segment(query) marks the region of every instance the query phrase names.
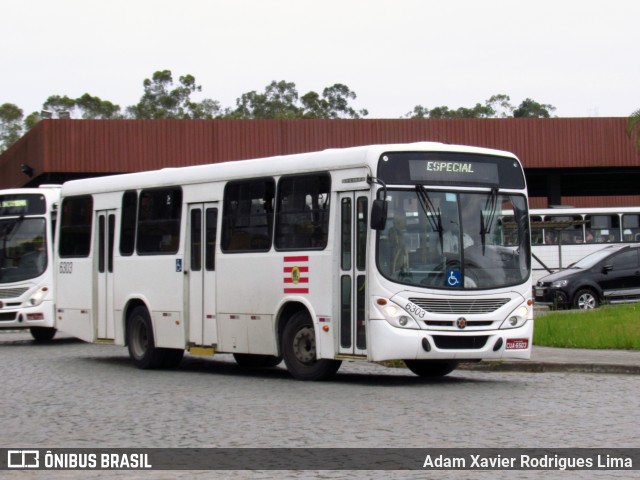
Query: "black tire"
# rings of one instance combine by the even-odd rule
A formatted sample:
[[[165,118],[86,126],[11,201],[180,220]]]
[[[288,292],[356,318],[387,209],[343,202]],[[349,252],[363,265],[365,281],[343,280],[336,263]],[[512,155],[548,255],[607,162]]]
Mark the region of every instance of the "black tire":
[[[238,354],[233,354],[235,360],[239,366],[244,367],[274,367],[281,363],[283,357],[269,355],[249,354]]]
[[[599,305],[599,299],[597,294],[591,289],[585,288],[586,289],[581,289],[574,295],[574,299],[573,304],[575,309],[589,310],[596,309]]]
[[[307,311],[299,311],[292,316],[284,327],[281,340],[281,349],[287,369],[294,378],[301,380],[323,380],[332,377],[339,369],[342,361],[327,359],[317,359],[315,335],[312,320]]]
[[[163,351],[163,358],[161,362],[161,368],[166,369],[173,369],[177,367],[181,362],[184,355],[185,351],[184,349],[174,349],[165,348],[161,349],[157,349]]]
[[[457,361],[422,360],[404,360],[405,366],[415,374],[422,377],[430,377],[432,378],[444,376],[450,373],[456,369],[458,365]]]
[[[31,327],[30,332],[32,336],[36,342],[47,342],[52,340],[55,335],[57,330],[55,328],[45,327]]]
[[[135,365],[141,369],[151,369],[160,368],[163,364],[165,357],[165,352],[161,349],[155,347],[153,331],[150,316],[146,308],[142,306],[139,306],[134,308],[127,320],[126,336],[128,349],[130,357]]]

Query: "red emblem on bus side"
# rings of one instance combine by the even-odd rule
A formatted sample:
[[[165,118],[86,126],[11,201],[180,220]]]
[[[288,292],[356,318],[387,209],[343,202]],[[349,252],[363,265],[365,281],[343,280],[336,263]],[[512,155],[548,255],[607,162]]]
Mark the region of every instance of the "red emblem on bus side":
[[[309,256],[285,256],[284,259],[283,269],[284,277],[284,294],[308,294],[309,290],[308,286],[309,280]]]

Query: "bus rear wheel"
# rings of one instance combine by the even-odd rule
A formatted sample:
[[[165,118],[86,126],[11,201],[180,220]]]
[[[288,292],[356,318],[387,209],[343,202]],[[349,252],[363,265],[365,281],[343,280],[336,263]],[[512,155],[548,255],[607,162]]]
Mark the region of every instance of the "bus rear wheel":
[[[57,330],[55,328],[45,327],[31,327],[30,332],[32,336],[36,342],[47,342],[53,339]]]
[[[432,378],[444,376],[450,373],[456,369],[459,363],[455,361],[420,360],[403,360],[408,369],[418,376],[425,377],[430,377]]]
[[[322,380],[332,377],[339,369],[342,361],[327,359],[317,359],[315,332],[310,315],[305,311],[299,311],[292,316],[285,326],[282,335],[282,351],[284,360],[288,370],[294,378],[301,380]]]
[[[176,349],[156,348],[155,344],[151,319],[148,310],[142,306],[137,306],[131,313],[128,318],[126,332],[127,344],[130,357],[138,368],[144,369],[167,368],[175,368],[180,362],[184,354],[184,350]]]

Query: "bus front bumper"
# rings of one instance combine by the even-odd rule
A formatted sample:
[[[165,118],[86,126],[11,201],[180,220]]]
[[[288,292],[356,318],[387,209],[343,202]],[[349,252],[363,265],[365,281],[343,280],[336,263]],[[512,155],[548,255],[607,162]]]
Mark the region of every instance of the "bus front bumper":
[[[524,325],[518,328],[499,330],[478,330],[461,332],[405,329],[394,327],[385,320],[369,320],[370,329],[369,360],[373,361],[394,360],[472,360],[529,359],[531,355],[533,332],[533,320],[526,321]]]
[[[5,329],[26,329],[34,327],[55,327],[55,321],[54,310],[52,301],[45,300],[39,306],[12,308],[4,308],[0,309],[0,330]]]

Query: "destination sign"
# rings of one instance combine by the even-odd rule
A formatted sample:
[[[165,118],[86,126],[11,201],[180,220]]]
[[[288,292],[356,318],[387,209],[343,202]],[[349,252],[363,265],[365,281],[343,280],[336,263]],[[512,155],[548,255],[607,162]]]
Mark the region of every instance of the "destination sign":
[[[44,214],[46,211],[46,204],[44,196],[39,194],[9,194],[5,195],[0,195],[0,216],[16,216],[23,215]]]
[[[434,160],[433,161],[417,160],[409,160],[410,178],[412,182],[421,182],[425,183],[434,182],[442,182],[481,183],[487,185],[497,185],[499,180],[498,170],[496,164],[491,164],[475,162]]]
[[[504,156],[450,152],[394,152],[382,155],[378,164],[377,177],[389,185],[409,185],[414,184],[427,185],[476,186],[521,189],[525,187],[525,182],[522,168],[516,159]]]

